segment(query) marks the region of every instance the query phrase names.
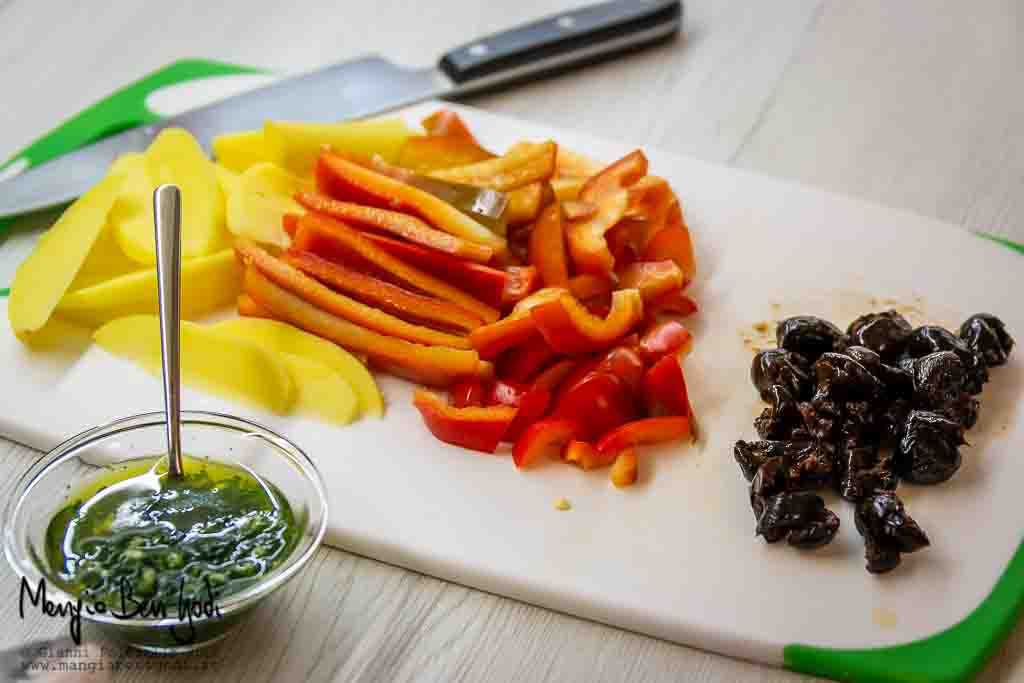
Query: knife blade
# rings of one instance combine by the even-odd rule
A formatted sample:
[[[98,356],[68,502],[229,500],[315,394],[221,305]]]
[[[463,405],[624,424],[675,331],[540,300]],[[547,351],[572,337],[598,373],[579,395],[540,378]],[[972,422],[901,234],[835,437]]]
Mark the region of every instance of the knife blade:
[[[434,67],[416,69],[399,66],[378,55],[367,56],[278,81],[152,124],[130,129],[0,181],[0,219],[49,207],[75,199],[100,180],[117,155],[144,150],[163,129],[176,126],[187,129],[209,153],[214,137],[223,133],[262,127],[265,120],[338,121],[370,116],[432,98],[452,98],[566,70],[673,37],[681,29],[683,13],[682,0],[615,0],[565,12],[467,43],[445,54]]]

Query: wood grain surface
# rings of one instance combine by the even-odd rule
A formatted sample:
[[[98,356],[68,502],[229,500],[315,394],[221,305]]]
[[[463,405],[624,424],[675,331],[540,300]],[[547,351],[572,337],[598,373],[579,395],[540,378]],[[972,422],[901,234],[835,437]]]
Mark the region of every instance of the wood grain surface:
[[[788,178],[1024,241],[1024,5],[1017,0],[775,0],[688,0],[685,34],[677,41],[568,75],[467,101],[484,109]],[[191,671],[121,671],[112,677],[120,681],[405,681],[795,681],[811,679],[621,631],[462,587],[331,549],[321,549],[309,569],[247,624],[242,635],[184,661]],[[274,2],[267,0],[162,3],[127,0],[81,3],[52,0],[0,0],[0,159],[128,81],[184,56],[207,57],[292,73],[374,51],[403,63],[423,66],[451,47],[481,35],[584,3],[553,0],[407,2],[403,0]],[[18,619],[17,582],[5,561],[0,564],[0,649],[61,633],[62,622],[35,616]],[[985,682],[1024,678],[1024,628],[1018,627],[979,678]],[[39,454],[0,439],[0,499],[8,499],[16,478]]]

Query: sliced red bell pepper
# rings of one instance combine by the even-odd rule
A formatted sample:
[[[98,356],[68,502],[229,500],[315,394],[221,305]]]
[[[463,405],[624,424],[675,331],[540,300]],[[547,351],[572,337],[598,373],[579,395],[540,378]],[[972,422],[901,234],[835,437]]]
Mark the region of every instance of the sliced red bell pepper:
[[[638,343],[635,348],[647,364],[653,364],[662,357],[668,355],[675,355],[687,351],[692,344],[692,336],[688,329],[677,321],[671,320],[654,324],[648,329]]]
[[[620,288],[635,288],[639,290],[644,302],[653,301],[665,295],[682,289],[684,281],[682,272],[673,260],[667,260],[660,261],[638,261],[616,270]]]
[[[690,418],[683,416],[647,418],[626,423],[605,434],[597,443],[595,449],[597,458],[601,464],[611,464],[619,453],[626,448],[649,444],[661,443],[680,439],[690,434]]]
[[[504,270],[506,277],[501,297],[501,303],[504,308],[513,305],[524,299],[538,289],[541,283],[541,279],[537,268],[533,266],[508,266]]]
[[[441,441],[473,450],[490,453],[494,452],[516,416],[517,409],[509,406],[475,407],[456,408],[448,405],[443,398],[429,391],[419,390],[414,394],[414,405],[420,412],[426,425],[433,435]]]
[[[573,384],[565,383],[560,391],[552,413],[552,418],[571,419],[581,426],[581,439],[592,439],[638,417],[639,411],[634,395],[625,382],[609,372],[601,371],[591,371]]]
[[[550,403],[551,395],[550,391],[543,387],[524,385],[503,380],[496,380],[492,385],[489,403],[512,406],[518,409],[516,416],[503,438],[504,441],[516,441],[521,434],[531,425],[541,419],[546,413]]]
[[[603,356],[595,367],[595,371],[609,372],[623,381],[630,390],[635,392],[639,389],[646,369],[645,363],[637,352],[625,346],[621,346],[612,349]]]
[[[611,293],[616,287],[616,281],[610,274],[581,274],[568,279],[567,288],[578,300],[583,301]]]
[[[634,184],[647,174],[648,166],[648,160],[641,150],[635,151],[618,160],[588,179],[581,189],[579,195],[583,201],[596,201],[608,195]]]
[[[534,423],[527,428],[515,443],[513,450],[513,460],[517,468],[524,468],[536,462],[547,452],[556,447],[560,447],[572,440],[582,438],[580,425],[572,419],[546,419]]]
[[[682,216],[682,211],[677,201],[670,210],[665,226],[650,239],[641,256],[641,260],[654,261],[669,259],[674,261],[682,271],[684,279],[684,285],[693,280],[696,274],[696,264],[693,243],[688,229]]]
[[[566,292],[562,288],[545,288],[535,292],[516,304],[510,314],[501,320],[475,329],[470,335],[470,344],[486,359],[492,359],[504,351],[529,340],[537,334],[537,327],[530,314],[533,308],[556,299]]]
[[[470,379],[455,384],[449,391],[449,399],[451,404],[454,408],[477,407],[483,407],[488,397],[488,388],[479,379]]]
[[[545,286],[566,286],[569,278],[562,210],[560,204],[553,204],[543,211],[530,232],[528,251],[529,261],[536,266]]]
[[[684,375],[680,363],[676,357],[669,355],[663,357],[645,372],[643,379],[642,393],[650,417],[666,416],[690,416],[692,412]]]
[[[570,376],[580,363],[579,359],[563,359],[549,367],[536,376],[533,382],[534,386],[541,386],[547,389],[554,394],[565,380]]]
[[[537,335],[505,352],[498,361],[498,375],[511,380],[524,383],[531,382],[535,377],[557,354],[541,336]]]
[[[627,289],[614,292],[612,296],[611,309],[607,317],[599,318],[591,314],[585,306],[567,292],[555,300],[534,307],[530,314],[539,332],[554,350],[564,353],[583,353],[607,348],[627,335],[643,319],[643,303],[638,290]]]
[[[652,319],[659,315],[666,314],[676,315],[680,317],[686,317],[699,311],[695,301],[681,291],[676,290],[668,293],[650,302],[645,302],[645,315]]]
[[[596,467],[595,451],[592,445],[586,441],[574,440],[568,443],[563,451],[563,458],[566,462],[580,466],[583,470],[590,470]]]

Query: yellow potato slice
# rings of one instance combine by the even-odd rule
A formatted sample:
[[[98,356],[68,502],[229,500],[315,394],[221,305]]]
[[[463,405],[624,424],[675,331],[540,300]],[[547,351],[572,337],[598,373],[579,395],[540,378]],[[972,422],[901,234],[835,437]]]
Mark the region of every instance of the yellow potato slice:
[[[210,326],[217,333],[237,337],[258,345],[272,352],[288,354],[315,361],[330,368],[350,384],[358,399],[360,409],[363,414],[379,417],[383,415],[384,409],[383,398],[373,376],[364,364],[343,348],[329,341],[277,320],[253,318],[239,318],[224,321]]]
[[[230,171],[218,171],[222,185],[230,187],[226,198],[227,228],[236,235],[248,237],[256,241],[285,248],[292,242],[282,225],[282,217],[287,213],[304,213],[304,209],[293,198],[298,191],[313,190],[313,182],[299,177],[274,164],[259,162],[234,179],[227,176]]]
[[[374,120],[326,124],[269,121],[263,126],[264,139],[271,156],[291,172],[304,176],[311,174],[317,158],[325,146],[337,151],[369,156],[379,155],[387,162],[394,164],[402,147],[412,133],[403,120],[396,118]]]
[[[252,130],[221,135],[214,138],[212,145],[214,156],[217,162],[233,172],[242,173],[252,165],[263,162],[277,162],[267,144],[262,130]]]
[[[139,162],[134,159],[126,163],[132,168],[131,183],[126,187],[115,216],[118,241],[124,253],[137,262],[148,265],[155,264],[155,246],[153,224],[152,191],[161,184],[172,183],[180,186],[182,194],[182,217],[181,242],[183,259],[206,255],[226,246],[227,238],[224,228],[224,201],[213,165],[206,157],[201,147],[186,130],[170,128],[161,132],[143,156],[144,175],[138,171]]]
[[[96,327],[116,318],[143,313],[155,314],[158,310],[157,279],[156,268],[146,270],[114,278],[67,294],[56,307],[57,314],[70,321],[91,327]],[[240,291],[240,268],[232,250],[228,249],[210,255],[189,260],[182,264],[181,281],[181,314],[183,318],[197,318],[234,303]]]
[[[286,414],[294,403],[296,392],[291,373],[285,363],[276,355],[261,347],[239,340],[227,345],[223,337],[198,324],[181,321],[181,369],[183,382],[206,392],[259,407],[277,414]],[[148,371],[159,376],[161,371],[161,347],[158,317],[151,315],[138,315],[116,319],[99,328],[93,335],[94,341],[111,354],[136,362]]]
[[[42,236],[34,250],[18,268],[14,278],[8,310],[9,320],[14,333],[20,335],[41,329],[45,324],[72,283],[102,232],[119,193],[123,177],[121,173],[111,173],[68,208],[52,227]]]
[[[339,374],[324,364],[295,355],[284,353],[279,356],[290,372],[296,388],[294,411],[323,421],[330,424],[344,425],[349,423],[356,417],[358,410],[358,400],[351,385]]]

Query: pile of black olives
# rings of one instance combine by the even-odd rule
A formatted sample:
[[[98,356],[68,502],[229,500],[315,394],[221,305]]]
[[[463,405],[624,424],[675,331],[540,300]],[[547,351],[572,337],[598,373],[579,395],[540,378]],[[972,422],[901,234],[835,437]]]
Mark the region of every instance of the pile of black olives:
[[[914,327],[896,311],[865,314],[851,323],[845,333],[830,322],[811,316],[797,316],[779,322],[776,331],[777,348],[758,353],[752,363],[751,380],[768,406],[753,423],[761,441],[737,441],[733,454],[750,486],[750,501],[757,521],[756,532],[770,543],[784,539],[798,548],[816,548],[831,542],[839,528],[839,519],[814,491],[831,487],[856,506],[856,527],[864,539],[868,572],[888,572],[900,564],[900,556],[929,545],[929,540],[894,493],[901,479],[921,485],[946,481],[960,468],[964,432],[977,422],[980,394],[990,368],[1005,363],[1015,343],[998,317],[979,313],[965,321],[956,335],[939,326]]]

